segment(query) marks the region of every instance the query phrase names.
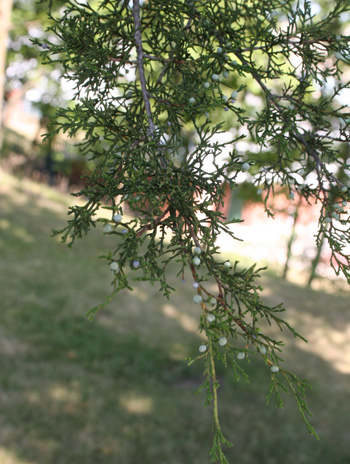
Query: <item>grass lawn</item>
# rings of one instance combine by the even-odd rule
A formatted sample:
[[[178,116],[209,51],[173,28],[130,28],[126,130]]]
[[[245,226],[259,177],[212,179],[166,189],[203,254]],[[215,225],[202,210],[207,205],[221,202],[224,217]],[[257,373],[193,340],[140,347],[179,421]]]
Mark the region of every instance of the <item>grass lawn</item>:
[[[108,265],[97,257],[113,247],[113,238],[102,235],[101,228],[94,230],[71,250],[50,237],[51,230],[65,225],[69,197],[27,181],[21,182],[0,172],[0,464],[208,464],[212,437],[210,408],[204,408],[204,394],[194,394],[202,381],[201,363],[187,367],[184,357],[197,353],[201,339],[197,329],[200,306],[192,303],[193,290],[189,282],[177,282],[175,268],[172,283],[179,289],[169,301],[163,299],[157,288],[146,283],[138,284],[134,292],[123,292],[90,323],[84,314],[110,293],[111,274]],[[251,377],[251,383],[237,382],[231,372],[219,369],[221,422],[225,435],[236,445],[227,452],[230,463],[251,464],[345,464],[350,463],[349,435],[350,427],[350,345],[349,292],[316,291],[283,281],[268,274],[263,279],[265,299],[274,304],[284,301],[288,309],[286,318],[310,341],[307,345],[283,334],[277,335],[286,342],[285,363],[300,376],[309,379],[313,387],[307,397],[320,442],[308,435],[293,400],[286,396],[284,410],[276,409],[273,404],[266,406],[269,373],[259,358],[242,361]]]

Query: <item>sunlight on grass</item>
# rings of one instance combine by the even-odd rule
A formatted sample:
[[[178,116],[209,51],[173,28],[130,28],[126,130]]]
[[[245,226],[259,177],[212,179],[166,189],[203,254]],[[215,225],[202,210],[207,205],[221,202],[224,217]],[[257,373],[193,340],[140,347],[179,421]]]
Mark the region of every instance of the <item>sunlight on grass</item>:
[[[39,405],[41,401],[41,397],[39,392],[37,391],[28,391],[25,393],[25,397],[29,404],[34,405]]]
[[[80,395],[76,391],[72,391],[71,387],[70,389],[69,389],[61,385],[56,385],[50,389],[48,393],[50,397],[51,398],[56,401],[63,402],[73,402],[77,403],[80,399]]]
[[[20,228],[17,224],[12,230],[12,236],[28,244],[31,243],[33,243],[33,238],[24,228]]]
[[[3,464],[29,464],[29,462],[29,461],[25,460],[25,461],[21,459],[16,457],[15,454],[8,450],[4,447],[0,446],[0,463]],[[36,461],[31,460],[30,464],[36,464]]]
[[[350,324],[343,325],[340,330],[325,325],[323,318],[316,317],[306,313],[299,316],[307,329],[307,336],[308,342],[307,344],[297,339],[298,348],[315,354],[331,364],[332,368],[343,374],[350,374]]]
[[[189,316],[186,314],[182,313],[178,310],[171,304],[166,304],[162,306],[162,311],[164,315],[170,318],[177,320],[181,327],[185,330],[193,333],[199,336],[198,329],[198,320]],[[206,338],[203,334],[201,338]]]
[[[9,220],[4,219],[0,219],[0,229],[5,230],[9,229],[10,228],[10,224]]]
[[[122,394],[119,399],[120,404],[128,413],[133,414],[148,414],[152,411],[153,407],[153,402],[152,398],[146,396],[142,396],[132,395],[129,394],[124,396]]]
[[[146,292],[137,287],[134,287],[134,289],[133,294],[140,300],[144,302],[148,300],[149,300],[149,294]]]

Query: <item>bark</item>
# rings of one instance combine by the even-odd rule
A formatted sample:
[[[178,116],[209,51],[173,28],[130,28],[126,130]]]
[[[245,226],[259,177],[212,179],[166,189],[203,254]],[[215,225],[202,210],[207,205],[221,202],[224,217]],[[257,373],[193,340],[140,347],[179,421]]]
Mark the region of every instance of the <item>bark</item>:
[[[12,0],[1,0],[0,3],[0,150],[2,145],[3,131],[2,123],[3,119],[4,99],[5,74],[8,34],[11,26],[11,22]]]

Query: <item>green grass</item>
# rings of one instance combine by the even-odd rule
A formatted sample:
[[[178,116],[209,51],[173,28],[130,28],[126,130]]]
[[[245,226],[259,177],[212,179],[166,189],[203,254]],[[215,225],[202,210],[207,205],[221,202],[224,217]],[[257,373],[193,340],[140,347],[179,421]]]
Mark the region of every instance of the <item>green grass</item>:
[[[204,394],[194,394],[202,379],[202,366],[198,363],[188,368],[183,358],[197,353],[201,339],[197,331],[199,308],[192,303],[193,291],[189,282],[177,282],[175,269],[171,281],[179,290],[170,301],[163,300],[156,286],[141,283],[132,293],[123,292],[90,323],[85,316],[86,312],[109,294],[111,275],[108,265],[97,257],[113,246],[113,239],[102,235],[101,229],[95,230],[70,250],[50,236],[51,230],[64,226],[69,198],[43,186],[17,180],[0,172],[0,418],[0,464],[191,464],[208,463],[212,436],[211,410],[203,407]],[[307,396],[320,442],[308,435],[292,399],[287,397],[283,411],[266,404],[269,374],[260,359],[251,358],[251,362],[242,361],[251,377],[251,383],[237,382],[232,374],[220,367],[220,411],[223,430],[235,446],[227,452],[230,462],[244,464],[306,464],[321,463],[344,464],[350,462],[348,442],[350,407],[350,352],[349,293],[322,292],[304,288],[269,275],[263,278],[266,299],[272,303],[286,302],[287,318],[309,341],[308,346],[286,337],[285,363],[300,376],[309,378],[313,387]]]

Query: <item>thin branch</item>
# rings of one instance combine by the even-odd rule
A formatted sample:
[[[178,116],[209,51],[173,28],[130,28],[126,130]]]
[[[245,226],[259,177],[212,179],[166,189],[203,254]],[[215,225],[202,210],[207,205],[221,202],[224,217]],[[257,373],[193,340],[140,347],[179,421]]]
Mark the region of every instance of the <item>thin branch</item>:
[[[339,185],[343,187],[345,185],[331,173],[327,173],[327,169],[325,165],[320,158],[316,151],[311,147],[307,141],[303,136],[298,130],[296,126],[292,122],[292,132],[296,140],[302,145],[303,145],[307,153],[314,159],[316,166],[316,171],[318,178],[321,190],[324,191],[322,184],[322,177],[321,173],[328,174],[330,179],[335,182]],[[283,116],[283,109],[275,97],[267,87],[256,73],[252,73],[252,75],[257,82],[264,91],[267,97],[276,107]],[[240,53],[236,53],[236,55],[243,63],[247,65],[249,64],[245,59]]]
[[[140,5],[139,0],[134,0],[133,5],[133,15],[135,30],[134,37],[136,45],[137,55],[137,64],[139,72],[139,77],[141,85],[141,89],[149,126],[148,134],[152,139],[156,133],[156,127],[154,123],[150,102],[150,97],[147,88],[145,75],[144,68],[144,54],[142,46],[141,22],[140,15]],[[163,168],[166,168],[167,164],[163,156],[161,154],[160,158],[160,162]]]
[[[143,227],[137,232],[136,237],[139,238],[145,231],[153,229],[159,225],[159,224],[162,220],[168,213],[170,209],[170,207],[168,207],[164,212],[151,223],[148,224]]]
[[[156,130],[155,127],[152,114],[149,95],[147,89],[146,81],[143,62],[144,56],[142,45],[141,25],[140,14],[140,7],[139,0],[133,0],[133,15],[135,30],[134,37],[136,45],[137,55],[137,62],[139,73],[139,77],[141,85],[142,94],[148,120],[149,128],[149,135],[154,136]]]

